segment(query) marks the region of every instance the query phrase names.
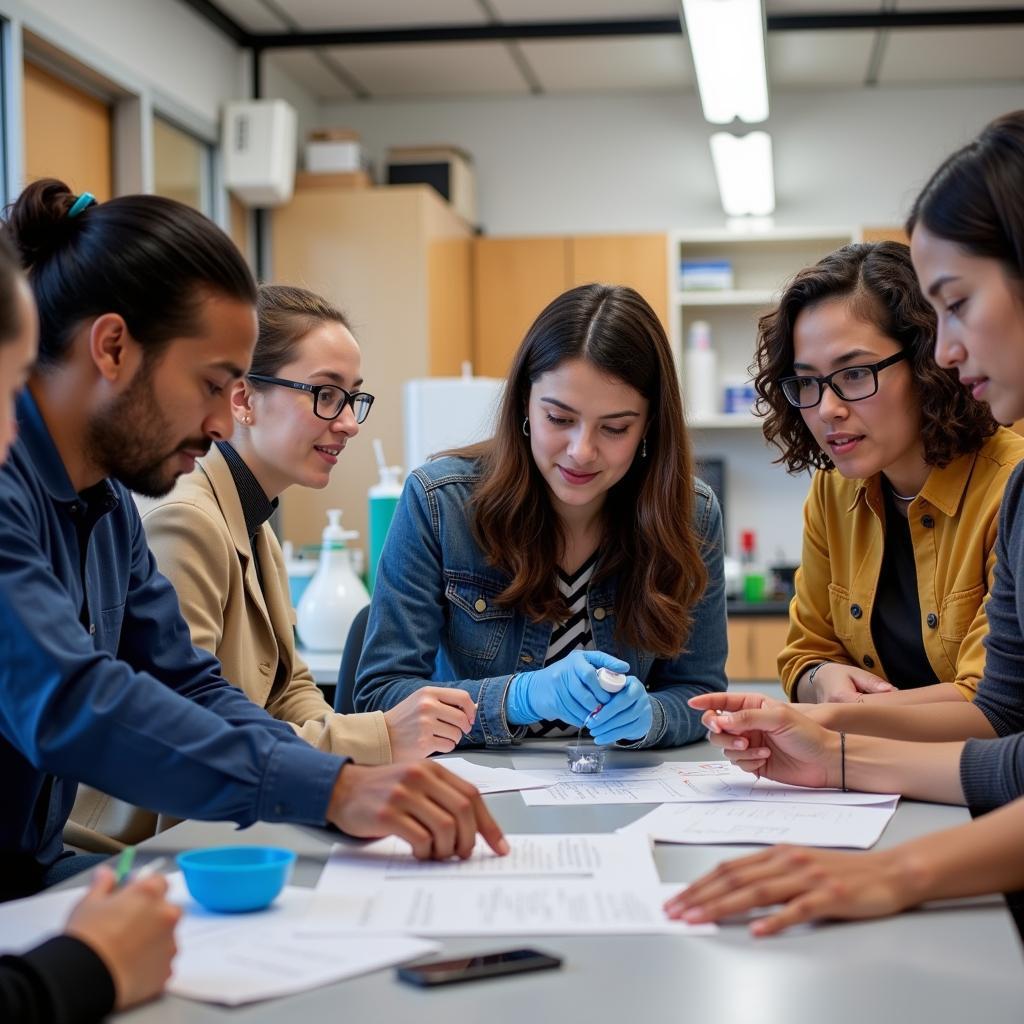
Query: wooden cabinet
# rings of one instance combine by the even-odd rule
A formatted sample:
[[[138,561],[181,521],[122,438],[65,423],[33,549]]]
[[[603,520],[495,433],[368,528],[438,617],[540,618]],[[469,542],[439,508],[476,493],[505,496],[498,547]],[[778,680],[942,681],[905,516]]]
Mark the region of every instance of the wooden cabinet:
[[[325,491],[292,488],[282,498],[282,535],[298,544],[319,542],[328,507],[343,508],[345,526],[360,531],[360,546],[366,543],[367,489],[378,480],[371,438],[381,438],[389,463],[403,462],[402,390],[406,380],[434,375],[458,375],[462,362],[470,358],[471,231],[430,186],[412,185],[362,189],[316,187],[297,190],[292,202],[272,212],[273,261],[270,280],[306,286],[328,298],[347,314],[362,350],[365,387],[377,400],[358,440],[349,446]]]
[[[772,681],[778,678],[777,659],[779,653],[785,645],[789,627],[788,616],[772,615],[768,616],[736,616],[729,619],[728,624],[729,653],[726,668],[727,678],[737,681]]]
[[[565,237],[483,238],[475,240],[473,257],[474,283],[473,346],[475,371],[478,375],[503,377],[528,328],[547,303],[570,287],[595,282],[627,285],[641,292],[668,327],[668,288],[666,235],[662,234]]]
[[[474,306],[474,372],[480,376],[505,377],[512,356],[539,312],[554,298],[568,287],[570,251],[569,240],[558,237],[532,238],[480,238],[475,241],[473,254]]]
[[[89,191],[101,202],[112,197],[113,151],[112,114],[108,105],[31,62],[25,60],[23,86],[25,137],[25,183],[44,177],[56,177],[64,181],[76,192]]]

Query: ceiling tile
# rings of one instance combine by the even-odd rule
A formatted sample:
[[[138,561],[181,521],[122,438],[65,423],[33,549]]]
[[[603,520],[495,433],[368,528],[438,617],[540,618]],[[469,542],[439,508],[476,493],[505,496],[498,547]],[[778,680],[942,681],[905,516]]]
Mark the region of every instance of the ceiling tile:
[[[265,59],[277,67],[298,84],[318,99],[335,101],[351,99],[355,96],[339,77],[331,73],[322,60],[318,59],[316,51],[307,49],[295,50],[282,50],[269,51]]]
[[[895,30],[888,33],[879,78],[880,84],[932,83],[974,81],[1024,80],[1024,26],[997,28],[964,28],[905,30]]]
[[[452,95],[515,94],[528,93],[528,87],[504,45],[499,43],[473,43],[469,44],[414,44],[394,46],[332,47],[324,51],[354,75],[368,90],[373,97],[418,97]]]
[[[428,4],[419,0],[334,0],[273,0],[276,6],[291,17],[302,30],[377,28],[390,28],[450,24],[475,24],[487,21],[485,11],[476,0],[429,0]]]
[[[691,55],[682,35],[678,36],[535,41],[520,44],[520,49],[545,90],[549,92],[689,90],[694,86]]]
[[[501,20],[507,22],[529,22],[657,18],[678,17],[681,12],[681,0],[628,0],[627,4],[619,0],[490,0],[491,5]]]
[[[245,29],[251,32],[278,32],[286,29],[287,25],[270,9],[260,0],[216,0],[216,6]]]
[[[877,32],[871,31],[796,31],[768,33],[766,55],[769,84],[773,88],[800,88],[822,86],[859,86],[864,82]]]

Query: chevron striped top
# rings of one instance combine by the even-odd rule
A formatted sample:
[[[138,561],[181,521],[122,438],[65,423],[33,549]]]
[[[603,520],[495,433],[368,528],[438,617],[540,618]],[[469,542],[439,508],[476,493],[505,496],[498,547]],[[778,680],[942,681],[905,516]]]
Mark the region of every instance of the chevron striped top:
[[[558,567],[558,587],[569,608],[569,617],[553,629],[543,665],[548,666],[578,649],[594,650],[595,646],[588,615],[587,600],[589,585],[599,558],[599,552],[595,551],[571,576]],[[578,727],[570,726],[559,720],[543,720],[529,727],[527,735],[531,737],[577,735]]]

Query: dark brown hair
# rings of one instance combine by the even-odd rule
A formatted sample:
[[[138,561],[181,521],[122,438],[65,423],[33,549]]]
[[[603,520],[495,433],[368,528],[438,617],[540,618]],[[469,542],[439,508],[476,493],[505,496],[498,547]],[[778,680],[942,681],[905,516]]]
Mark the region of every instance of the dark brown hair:
[[[294,355],[294,346],[313,329],[324,322],[336,322],[347,328],[351,327],[346,316],[324,298],[306,289],[294,286],[262,284],[258,288],[257,305],[259,332],[250,370],[253,374],[276,376],[280,370]],[[260,381],[250,381],[251,386],[258,389],[264,386]]]
[[[796,275],[785,288],[777,308],[760,318],[756,357],[753,366],[758,411],[765,416],[763,430],[766,440],[781,451],[779,459],[791,474],[812,468],[831,469],[834,463],[819,446],[799,410],[788,403],[778,382],[794,373],[794,329],[800,313],[826,300],[845,299],[853,316],[869,324],[907,350],[916,395],[920,404],[924,456],[929,465],[943,466],[964,453],[976,451],[997,428],[987,406],[973,399],[958,381],[956,373],[940,368],[933,358],[937,316],[919,289],[907,246],[896,241],[846,245]]]
[[[211,293],[254,304],[257,287],[241,254],[223,231],[199,212],[174,200],[152,195],[127,195],[89,206],[73,217],[67,216],[77,197],[58,179],[41,179],[28,185],[7,212],[7,223],[36,299],[40,320],[39,365],[49,367],[62,361],[78,325],[85,319],[116,311],[123,317],[130,332],[145,350],[146,358],[158,354],[171,339],[195,333],[201,304]]]
[[[648,303],[634,289],[593,284],[572,289],[553,300],[534,322],[513,358],[493,438],[451,454],[480,460],[482,472],[471,501],[474,535],[491,563],[511,575],[511,581],[497,601],[515,607],[534,620],[563,621],[570,614],[555,580],[565,534],[521,427],[533,383],[568,360],[582,359],[639,392],[650,402],[645,458],[637,457],[625,475],[606,495],[601,559],[594,580],[618,574],[615,610],[616,634],[632,645],[662,658],[677,655],[685,648],[692,620],[692,608],[705,591],[707,573],[694,523],[695,492],[690,441],[685,428],[674,362],[663,327]]]
[[[1019,110],[998,117],[985,127],[976,140],[949,156],[934,173],[915,201],[905,227],[910,234],[919,222],[932,234],[955,243],[971,254],[1000,261],[1011,277],[1019,281],[1024,277],[1024,207],[1020,201],[1024,190],[1024,111]]]

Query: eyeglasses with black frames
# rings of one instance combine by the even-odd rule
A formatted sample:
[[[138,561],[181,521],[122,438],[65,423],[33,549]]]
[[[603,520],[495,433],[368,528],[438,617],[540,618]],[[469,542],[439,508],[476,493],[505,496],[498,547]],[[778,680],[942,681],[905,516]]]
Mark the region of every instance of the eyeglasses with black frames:
[[[826,385],[842,400],[853,402],[871,397],[878,392],[878,375],[881,370],[907,358],[907,351],[901,351],[874,364],[855,365],[842,368],[824,376],[803,375],[781,378],[777,382],[790,405],[803,409],[816,407],[822,400]]]
[[[366,419],[375,399],[373,395],[365,392],[350,392],[339,386],[330,384],[312,385],[287,379],[259,374],[247,374],[250,380],[304,391],[312,395],[314,404],[314,414],[319,418],[330,421],[340,416],[346,406],[351,408],[358,424],[362,424]]]

